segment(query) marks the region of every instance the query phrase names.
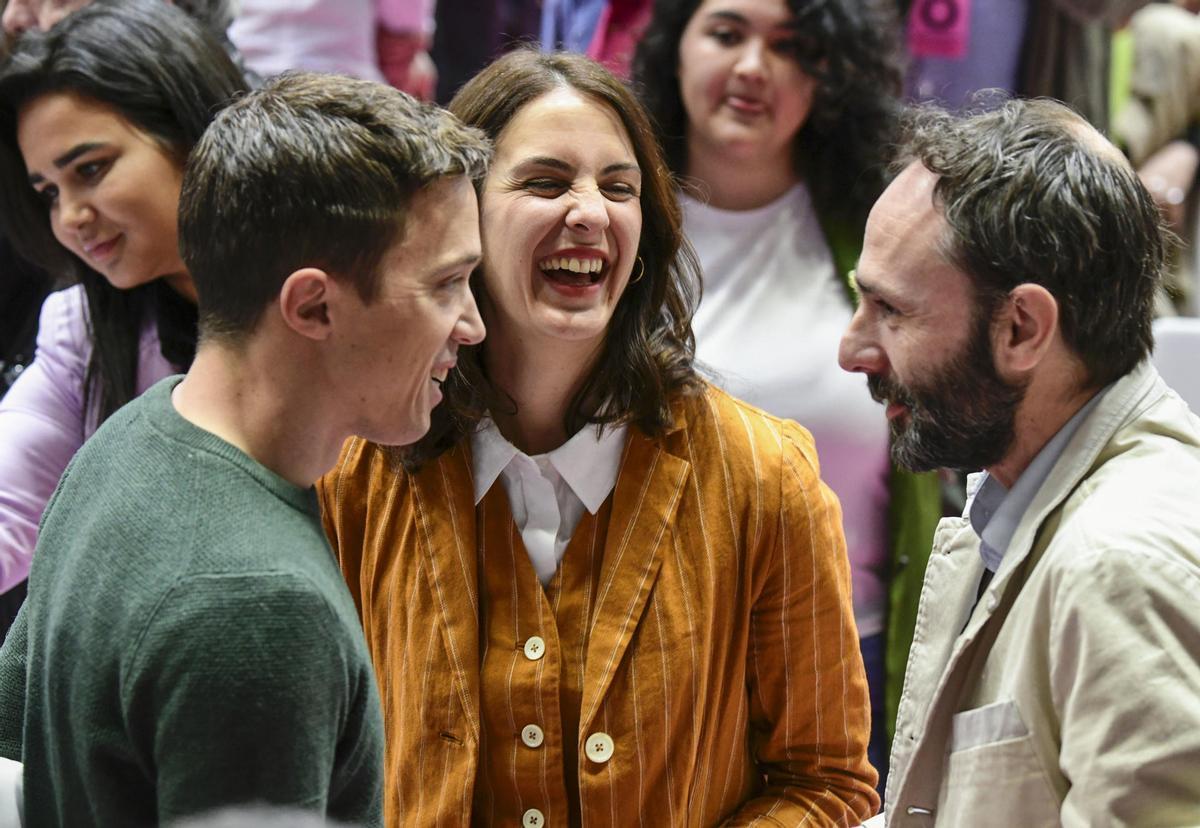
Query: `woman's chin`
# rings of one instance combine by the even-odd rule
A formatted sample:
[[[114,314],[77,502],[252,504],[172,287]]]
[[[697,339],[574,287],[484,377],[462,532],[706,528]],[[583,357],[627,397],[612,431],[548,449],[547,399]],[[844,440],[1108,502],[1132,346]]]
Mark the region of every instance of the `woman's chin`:
[[[541,335],[537,338],[557,340],[567,343],[583,343],[602,340],[607,331],[611,317],[606,308],[593,308],[581,310],[570,310],[559,308],[544,308],[534,321],[534,326]]]

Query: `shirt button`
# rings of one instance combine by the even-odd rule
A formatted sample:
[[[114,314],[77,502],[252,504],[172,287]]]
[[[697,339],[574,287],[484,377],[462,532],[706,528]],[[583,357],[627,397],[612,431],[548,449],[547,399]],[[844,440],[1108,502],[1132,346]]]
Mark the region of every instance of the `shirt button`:
[[[989,595],[986,604],[986,608],[988,612],[994,612],[998,605],[998,598],[994,595]]]
[[[524,744],[530,748],[538,748],[544,743],[544,734],[542,729],[535,724],[529,724],[522,729],[521,738]]]
[[[601,764],[608,762],[612,757],[614,749],[614,742],[608,734],[600,732],[590,736],[585,743],[585,751],[588,758],[593,762]]]
[[[545,652],[545,642],[541,637],[533,636],[526,640],[524,647],[524,653],[528,660],[535,661],[541,659]]]
[[[537,809],[529,809],[523,814],[522,825],[526,828],[544,828],[545,822],[544,817],[541,811]]]

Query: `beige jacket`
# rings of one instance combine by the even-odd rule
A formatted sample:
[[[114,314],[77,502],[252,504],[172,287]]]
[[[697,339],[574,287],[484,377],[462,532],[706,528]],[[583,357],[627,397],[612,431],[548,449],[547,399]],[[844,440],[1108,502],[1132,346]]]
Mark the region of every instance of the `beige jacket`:
[[[965,519],[946,519],[939,527],[926,574],[900,708],[887,795],[888,826],[1167,826],[1200,825],[1200,421],[1145,363],[1111,388],[1079,428],[1018,526],[998,572],[976,606],[975,596],[982,569],[978,539]]]

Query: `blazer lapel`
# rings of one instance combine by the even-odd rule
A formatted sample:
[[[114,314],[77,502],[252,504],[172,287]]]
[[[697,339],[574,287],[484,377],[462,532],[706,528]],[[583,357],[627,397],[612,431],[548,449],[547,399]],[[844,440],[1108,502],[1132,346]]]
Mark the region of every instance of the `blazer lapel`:
[[[671,541],[673,521],[691,468],[689,463],[664,451],[660,443],[649,438],[635,427],[631,427],[624,458],[615,488],[597,596],[589,627],[580,726],[586,728],[596,713],[638,625],[660,568],[664,550]]]
[[[440,609],[442,636],[473,737],[478,744],[480,728],[479,718],[478,585],[475,514],[469,448],[460,444],[423,468],[413,478],[413,500],[418,546],[423,557],[424,568],[435,602]]]

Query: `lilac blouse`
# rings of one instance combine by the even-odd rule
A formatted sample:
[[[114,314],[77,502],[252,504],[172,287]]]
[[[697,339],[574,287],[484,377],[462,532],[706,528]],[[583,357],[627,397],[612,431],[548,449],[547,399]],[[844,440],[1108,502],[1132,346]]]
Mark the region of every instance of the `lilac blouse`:
[[[27,577],[42,513],[71,457],[97,428],[95,404],[84,410],[84,382],[91,353],[85,295],[80,285],[50,294],[41,311],[35,358],[0,401],[0,592],[6,591]],[[149,322],[140,337],[137,385],[139,395],[160,379],[181,371],[162,356],[156,326]]]

